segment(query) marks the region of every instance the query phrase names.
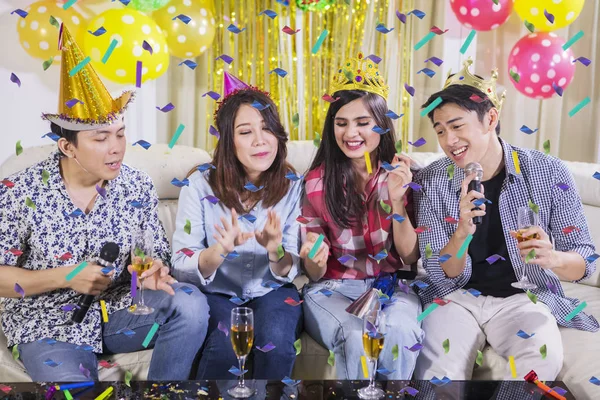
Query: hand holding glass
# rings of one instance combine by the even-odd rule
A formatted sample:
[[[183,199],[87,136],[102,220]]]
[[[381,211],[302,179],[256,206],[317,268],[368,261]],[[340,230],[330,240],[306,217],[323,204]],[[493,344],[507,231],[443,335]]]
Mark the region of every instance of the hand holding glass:
[[[149,231],[141,231],[134,234],[132,239],[131,258],[131,264],[138,277],[140,277],[142,273],[148,270],[152,267],[153,261],[152,255],[153,249],[153,234]],[[143,287],[144,280],[140,278],[139,302],[131,307],[130,307],[129,312],[135,315],[145,315],[153,313],[154,309],[144,304]]]

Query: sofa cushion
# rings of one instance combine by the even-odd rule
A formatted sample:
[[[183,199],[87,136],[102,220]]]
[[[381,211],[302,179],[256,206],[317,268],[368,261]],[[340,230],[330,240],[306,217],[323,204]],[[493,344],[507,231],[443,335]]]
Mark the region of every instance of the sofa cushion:
[[[557,379],[564,380],[576,399],[587,399],[600,398],[600,389],[589,382],[591,375],[600,375],[600,331],[593,333],[560,327],[563,344],[564,358],[563,367]],[[479,380],[502,380],[507,364],[507,360],[500,356],[487,345],[483,352],[484,356],[482,367],[476,368],[472,379]],[[588,303],[585,312],[600,319],[600,289],[588,286],[564,282],[563,286],[567,296],[577,298]]]

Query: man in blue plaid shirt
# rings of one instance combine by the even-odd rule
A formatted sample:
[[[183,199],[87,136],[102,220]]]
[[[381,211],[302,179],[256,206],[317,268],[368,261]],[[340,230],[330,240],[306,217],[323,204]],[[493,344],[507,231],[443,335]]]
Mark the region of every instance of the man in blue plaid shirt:
[[[558,159],[534,150],[518,148],[501,139],[499,116],[504,96],[499,97],[495,91],[496,71],[489,82],[468,72],[472,60],[467,60],[462,71],[449,77],[442,91],[432,95],[423,107],[433,106],[428,115],[438,136],[439,144],[447,156],[431,164],[416,175],[415,182],[423,187],[414,194],[418,226],[428,229],[419,236],[421,254],[427,275],[417,289],[425,309],[437,301],[438,307],[422,321],[426,335],[415,373],[417,380],[446,376],[453,380],[470,380],[478,353],[487,341],[497,353],[507,359],[514,355],[518,380],[533,369],[542,380],[554,380],[562,368],[563,350],[558,325],[589,331],[598,331],[599,325],[595,318],[582,312],[567,321],[566,317],[577,307],[579,300],[565,297],[560,280],[577,282],[589,277],[595,270],[595,248],[587,226],[582,204],[573,179],[565,164]],[[519,232],[526,240],[517,242],[518,208],[535,210],[539,218],[539,224]],[[467,189],[476,175],[465,176],[465,167],[472,162],[479,163],[483,170],[481,193]],[[512,285],[525,276],[536,287],[526,291]],[[453,348],[446,355],[442,343],[447,339]],[[508,364],[504,379],[515,379]],[[543,357],[538,349],[546,345],[547,357]],[[473,217],[482,217],[480,224],[474,225]],[[477,208],[477,199],[487,200]]]

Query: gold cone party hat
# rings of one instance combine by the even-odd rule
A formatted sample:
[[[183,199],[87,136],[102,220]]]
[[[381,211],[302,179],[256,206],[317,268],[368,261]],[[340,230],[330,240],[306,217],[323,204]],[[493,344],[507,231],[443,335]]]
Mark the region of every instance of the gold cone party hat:
[[[90,63],[89,57],[85,57],[83,53],[64,24],[60,27],[59,46],[61,50],[61,75],[59,99],[58,114],[42,114],[42,118],[55,123],[65,129],[77,131],[98,129],[110,125],[119,120],[134,96],[133,91],[126,91],[118,99],[113,99],[105,86],[100,79]]]

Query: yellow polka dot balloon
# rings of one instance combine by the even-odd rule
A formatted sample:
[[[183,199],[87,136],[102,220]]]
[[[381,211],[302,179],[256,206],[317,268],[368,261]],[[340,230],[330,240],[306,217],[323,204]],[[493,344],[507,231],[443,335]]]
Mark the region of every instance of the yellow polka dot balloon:
[[[65,23],[69,30],[74,36],[76,40],[81,41],[84,33],[85,18],[72,7],[66,10],[63,9],[63,3],[52,0],[43,0],[31,4],[24,10],[28,12],[27,18],[18,18],[17,25],[17,29],[20,43],[27,53],[33,57],[44,60],[48,60],[55,56],[54,63],[60,63],[60,52],[58,48],[58,38],[59,28],[50,22],[52,16],[56,20],[59,26],[61,22]]]
[[[553,31],[557,29],[562,28],[570,24],[578,17],[582,10],[585,0],[516,0],[513,7],[521,19],[532,23],[535,27],[536,31]],[[555,19],[553,23],[546,17],[544,10],[553,15]]]
[[[215,19],[209,0],[171,0],[167,6],[153,13],[153,18],[163,30],[167,38],[171,54],[176,57],[185,58],[195,57],[203,53],[212,43],[214,39],[216,31]],[[181,15],[181,18],[174,18]],[[189,18],[189,22],[185,22]]]
[[[165,72],[169,65],[169,49],[165,38],[160,27],[149,17],[138,11],[124,8],[120,9],[109,9],[90,21],[87,30],[94,32],[102,26],[107,32],[97,37],[88,33],[85,37],[83,49],[86,55],[90,56],[94,69],[103,76],[115,82],[125,84],[135,84],[137,76],[137,61],[142,61],[141,78],[142,83],[149,79],[155,79]],[[112,47],[113,40],[116,41],[116,46]]]

